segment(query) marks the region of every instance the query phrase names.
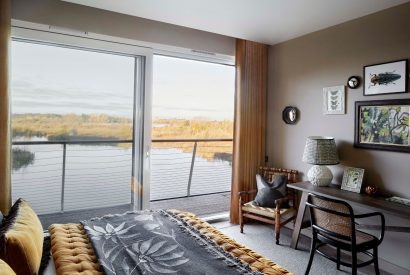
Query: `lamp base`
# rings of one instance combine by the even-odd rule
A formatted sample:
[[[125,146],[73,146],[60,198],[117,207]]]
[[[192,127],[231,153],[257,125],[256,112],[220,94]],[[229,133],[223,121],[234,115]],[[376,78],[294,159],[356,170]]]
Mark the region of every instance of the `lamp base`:
[[[313,185],[318,186],[328,186],[331,182],[333,178],[332,172],[331,171],[327,166],[321,165],[314,165],[308,172],[307,176],[309,180]]]

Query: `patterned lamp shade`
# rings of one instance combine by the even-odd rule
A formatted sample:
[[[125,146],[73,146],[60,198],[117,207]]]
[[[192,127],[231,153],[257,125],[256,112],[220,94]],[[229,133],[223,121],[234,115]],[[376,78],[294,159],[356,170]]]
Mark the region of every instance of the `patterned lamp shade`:
[[[310,164],[319,165],[334,165],[339,163],[339,159],[334,138],[333,137],[315,136],[311,136],[307,138],[303,156],[302,161],[306,162]]]

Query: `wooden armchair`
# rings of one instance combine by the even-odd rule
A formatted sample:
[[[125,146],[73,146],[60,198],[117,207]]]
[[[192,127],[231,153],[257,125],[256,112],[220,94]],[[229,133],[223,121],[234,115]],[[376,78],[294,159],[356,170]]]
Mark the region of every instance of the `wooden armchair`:
[[[280,232],[281,227],[296,218],[297,211],[296,200],[296,195],[292,189],[288,189],[286,197],[279,199],[275,201],[276,208],[272,208],[256,206],[250,201],[257,192],[257,190],[245,191],[239,192],[239,220],[241,233],[243,233],[243,229],[246,218],[261,221],[275,226],[276,244],[279,244]],[[268,182],[271,182],[276,175],[287,175],[288,183],[295,183],[298,179],[298,171],[294,170],[276,168],[260,167],[259,172]]]

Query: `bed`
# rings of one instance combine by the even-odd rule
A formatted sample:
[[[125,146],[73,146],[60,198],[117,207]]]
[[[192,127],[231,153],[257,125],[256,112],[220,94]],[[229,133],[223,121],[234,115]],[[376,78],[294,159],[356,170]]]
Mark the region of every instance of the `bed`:
[[[57,275],[93,274],[97,275],[104,274],[215,274],[250,274],[287,275],[293,274],[286,269],[226,236],[218,230],[192,213],[175,210],[160,210],[158,211],[132,211],[121,214],[109,215],[99,218],[95,218],[75,224],[53,224],[48,229],[50,236],[52,260]],[[38,263],[38,249],[44,250],[44,246],[38,247],[38,241],[30,244],[31,240],[36,240],[40,236],[27,238],[27,233],[24,239],[26,243],[24,247],[20,247],[21,252],[30,249],[32,253],[25,255],[26,259],[16,261],[16,257],[6,257],[12,251],[3,250],[0,254],[17,274],[38,274],[40,263]],[[29,219],[34,219],[33,223],[21,222],[21,225],[29,224],[30,229],[38,236],[37,222],[28,206]],[[24,211],[19,210],[18,217],[14,217],[14,223],[24,216]],[[23,272],[21,268],[24,260],[29,263]],[[23,201],[22,205],[27,208],[27,204]],[[13,235],[8,233],[4,239]],[[16,227],[8,225],[10,230]],[[37,255],[34,260],[29,258]],[[17,230],[21,233],[21,227]]]

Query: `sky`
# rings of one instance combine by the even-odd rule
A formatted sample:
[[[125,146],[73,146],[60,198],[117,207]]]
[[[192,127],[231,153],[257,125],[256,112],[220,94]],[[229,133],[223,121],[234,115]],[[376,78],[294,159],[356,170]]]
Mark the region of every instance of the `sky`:
[[[103,113],[110,115],[132,117],[133,106],[134,76],[134,57],[125,56],[22,42],[13,41],[12,54],[12,113],[49,113],[62,114],[73,113],[80,114]],[[233,66],[229,66],[162,56],[154,56],[153,85],[153,118],[180,118],[185,119],[202,118],[216,120],[233,120],[235,71]]]
[[[12,49],[12,113],[53,113],[58,114],[75,113],[79,114],[102,113],[113,115],[132,117],[132,107],[134,80],[134,57],[122,56],[43,45],[14,41]]]
[[[233,121],[234,108],[235,68],[231,66],[182,59],[162,56],[154,56],[153,85],[153,117],[202,118],[206,118],[216,120],[221,120],[225,119]]]

